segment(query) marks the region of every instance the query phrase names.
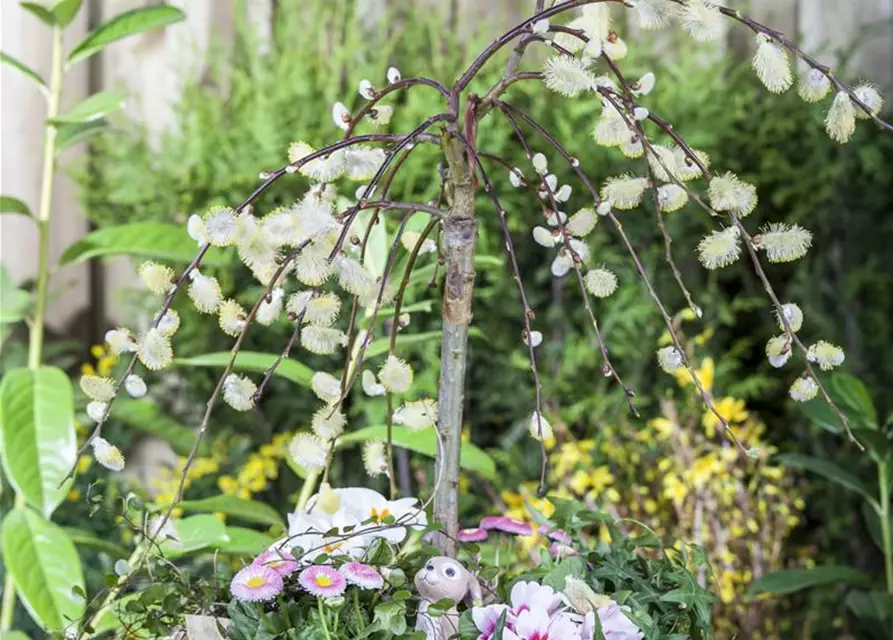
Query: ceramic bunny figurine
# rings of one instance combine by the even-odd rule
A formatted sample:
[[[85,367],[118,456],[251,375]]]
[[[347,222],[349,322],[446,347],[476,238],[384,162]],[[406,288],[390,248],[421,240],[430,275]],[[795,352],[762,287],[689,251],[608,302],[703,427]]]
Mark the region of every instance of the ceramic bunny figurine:
[[[448,557],[440,556],[429,559],[424,567],[416,573],[414,584],[421,599],[415,629],[425,631],[427,640],[448,640],[459,633],[459,615],[455,604],[441,616],[433,617],[427,615],[428,608],[431,604],[447,598],[457,603],[470,595],[474,604],[481,604],[481,588],[476,578],[456,560]]]

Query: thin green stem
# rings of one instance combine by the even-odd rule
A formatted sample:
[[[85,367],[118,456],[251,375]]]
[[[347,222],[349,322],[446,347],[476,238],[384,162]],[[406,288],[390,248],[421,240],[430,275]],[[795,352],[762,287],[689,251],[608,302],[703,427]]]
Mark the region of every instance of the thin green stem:
[[[323,604],[323,599],[318,597],[317,599],[320,618],[324,634],[326,640],[331,640],[331,637],[329,633],[326,620],[326,616]]]
[[[49,238],[54,179],[56,166],[55,145],[57,130],[53,124],[47,124],[45,132],[44,151],[44,158],[38,216],[36,221],[39,235],[38,258],[38,275],[35,302],[35,315],[30,327],[28,367],[34,371],[41,366],[49,269]],[[63,44],[61,28],[55,27],[53,31],[52,64],[47,114],[48,121],[58,116],[61,99],[63,68]],[[0,608],[0,634],[9,631],[13,622],[16,600],[16,588],[15,581],[11,573],[7,572],[4,582],[2,601]],[[20,493],[15,496],[15,507],[25,506],[25,499]]]
[[[891,505],[889,463],[878,464],[879,471],[880,517],[885,566],[887,592],[893,597],[893,532],[891,532]]]
[[[78,640],[88,638],[87,629],[94,629],[101,617],[112,604],[136,572],[140,570],[143,561],[150,547],[150,545],[144,540],[137,545],[134,551],[128,559],[127,564],[129,568],[125,574],[120,576],[117,582],[109,591],[100,606],[84,626],[81,632],[78,636]]]
[[[309,472],[303,484],[299,495],[297,507],[299,511],[303,510],[315,490],[320,475],[320,471]]]

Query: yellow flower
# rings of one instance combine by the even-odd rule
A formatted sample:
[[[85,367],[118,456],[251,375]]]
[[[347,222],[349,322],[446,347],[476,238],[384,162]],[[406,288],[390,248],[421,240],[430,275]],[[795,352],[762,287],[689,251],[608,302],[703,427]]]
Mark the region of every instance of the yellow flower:
[[[700,368],[694,370],[696,375],[706,392],[711,392],[714,380],[715,366],[712,358],[705,358],[701,363]],[[682,388],[694,383],[692,377],[686,368],[679,368],[675,374],[677,382]]]
[[[218,487],[224,495],[235,495],[239,489],[239,485],[236,479],[231,476],[226,475],[218,477],[217,482]]]
[[[666,417],[659,417],[651,420],[648,424],[651,428],[655,429],[660,437],[665,439],[671,437],[676,427],[675,423]]]
[[[77,473],[84,473],[90,469],[93,461],[93,457],[88,455],[84,455],[79,457],[77,464]]]
[[[79,488],[75,487],[70,490],[67,495],[67,500],[75,502],[79,501],[81,497],[81,492]]]
[[[748,419],[749,414],[746,408],[745,401],[731,397],[724,397],[713,403],[716,410],[727,422],[731,424],[743,422]],[[714,437],[716,430],[720,425],[720,421],[712,410],[707,410],[702,417],[702,424],[708,437]]]
[[[602,493],[608,486],[614,482],[614,477],[608,466],[603,465],[598,467],[591,472],[589,481],[592,486],[595,493],[598,494]]]
[[[578,495],[584,495],[590,484],[590,475],[582,470],[577,470],[574,474],[569,483],[569,486],[574,493]]]

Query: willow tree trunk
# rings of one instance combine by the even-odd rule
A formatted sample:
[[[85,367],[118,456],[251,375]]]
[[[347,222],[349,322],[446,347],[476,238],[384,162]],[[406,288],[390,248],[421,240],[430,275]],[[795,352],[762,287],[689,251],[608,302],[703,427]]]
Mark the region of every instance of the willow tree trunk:
[[[438,461],[441,476],[434,498],[434,518],[443,527],[444,533],[440,538],[439,545],[444,555],[455,556],[458,527],[458,501],[461,435],[462,431],[468,331],[472,316],[472,297],[475,277],[474,264],[477,224],[474,208],[475,195],[472,177],[461,142],[454,138],[444,137],[443,147],[448,169],[446,192],[449,204],[449,212],[443,223],[442,243],[445,277],[442,314],[443,326],[439,391],[438,429],[442,444]]]

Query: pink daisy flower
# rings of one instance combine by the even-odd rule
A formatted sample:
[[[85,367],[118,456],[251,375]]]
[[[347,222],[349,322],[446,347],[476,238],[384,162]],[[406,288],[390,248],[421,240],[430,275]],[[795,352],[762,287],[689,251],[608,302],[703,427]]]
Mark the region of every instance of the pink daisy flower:
[[[496,530],[516,535],[529,536],[533,534],[533,530],[530,524],[504,516],[488,516],[481,519],[480,527],[486,530]]]
[[[265,566],[270,568],[281,576],[286,576],[295,572],[299,566],[291,552],[285,549],[271,549],[259,555],[252,564]]]
[[[277,596],[283,590],[283,581],[282,576],[269,567],[260,565],[251,565],[239,571],[234,577],[231,583],[231,591],[236,598],[243,601],[256,602],[270,600]]]
[[[478,527],[479,528],[473,528],[463,529],[458,532],[457,536],[458,542],[480,542],[488,539],[488,533],[486,529]]]
[[[302,588],[313,596],[330,598],[339,596],[343,594],[346,588],[347,584],[345,577],[332,567],[323,565],[314,565],[304,570],[299,574],[298,581]]]
[[[572,547],[558,542],[553,542],[549,549],[551,555],[556,558],[565,558],[579,555],[578,551]]]
[[[546,535],[553,541],[557,542],[563,545],[572,545],[572,538],[566,531],[559,529],[552,529],[545,525],[544,525],[539,528],[539,533]]]
[[[364,589],[380,589],[384,583],[384,579],[378,571],[369,565],[357,562],[348,562],[340,567],[339,571],[348,582]]]

